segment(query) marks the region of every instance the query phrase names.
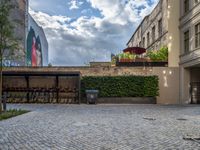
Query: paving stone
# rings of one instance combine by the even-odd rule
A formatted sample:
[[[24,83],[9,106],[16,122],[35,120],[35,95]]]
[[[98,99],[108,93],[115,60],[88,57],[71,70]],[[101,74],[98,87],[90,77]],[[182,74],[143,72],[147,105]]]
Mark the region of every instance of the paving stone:
[[[173,106],[151,105],[97,105],[93,106],[87,105],[52,105],[48,104],[44,105],[30,104],[10,104],[7,108],[13,108],[31,110],[31,112],[23,115],[0,122],[0,150],[79,150],[146,150],[171,150],[169,149],[186,150],[200,150],[200,144],[193,141],[182,139],[188,135],[200,135],[200,106]]]

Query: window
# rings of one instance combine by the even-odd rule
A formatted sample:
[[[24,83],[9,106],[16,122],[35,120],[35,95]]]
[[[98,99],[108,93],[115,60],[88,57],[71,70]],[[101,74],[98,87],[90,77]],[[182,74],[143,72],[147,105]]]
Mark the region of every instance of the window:
[[[200,1],[200,0],[195,0],[195,4],[199,3]]]
[[[189,52],[189,30],[185,32],[184,33],[184,49],[185,53]]]
[[[200,23],[196,25],[195,28],[195,48],[199,48],[200,46]]]
[[[145,37],[143,37],[143,48],[145,48]]]
[[[162,35],[162,20],[161,18],[158,22],[158,32],[160,38]]]
[[[189,10],[189,0],[184,0],[184,11],[186,14]]]
[[[139,45],[139,47],[142,47],[141,42],[140,40]]]
[[[152,29],[152,42],[156,41],[155,40],[155,25]]]
[[[150,33],[148,31],[147,36],[147,46],[151,45],[150,44]]]
[[[139,29],[137,32],[137,38],[139,38]]]

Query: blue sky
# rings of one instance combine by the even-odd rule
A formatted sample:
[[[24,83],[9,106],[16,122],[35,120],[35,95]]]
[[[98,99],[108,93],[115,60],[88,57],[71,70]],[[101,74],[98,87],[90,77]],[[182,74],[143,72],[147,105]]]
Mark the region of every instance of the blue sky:
[[[158,1],[159,0],[47,0],[43,1],[39,0],[29,0],[30,13],[39,25],[43,27],[49,43],[49,62],[56,66],[78,66],[83,65],[91,61],[109,61],[111,53],[118,53],[125,48],[127,43],[134,31],[137,26],[143,18],[145,16],[154,8]]]

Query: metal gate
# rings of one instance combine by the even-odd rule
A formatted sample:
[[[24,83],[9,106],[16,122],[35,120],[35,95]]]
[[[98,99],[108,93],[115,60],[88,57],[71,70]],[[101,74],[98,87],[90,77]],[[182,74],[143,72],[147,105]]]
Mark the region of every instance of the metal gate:
[[[200,104],[200,82],[192,82],[191,85],[191,92],[190,90],[191,96],[191,103],[194,104]]]

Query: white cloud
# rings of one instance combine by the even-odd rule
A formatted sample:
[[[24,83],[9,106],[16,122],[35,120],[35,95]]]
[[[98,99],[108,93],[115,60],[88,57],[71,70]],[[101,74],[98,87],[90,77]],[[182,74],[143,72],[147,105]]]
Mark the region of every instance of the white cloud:
[[[149,0],[88,0],[86,1],[90,2],[92,7],[99,10],[104,17],[106,19],[114,23],[126,24],[132,22],[130,23],[135,23],[141,20],[141,18],[142,18],[148,14],[157,3],[158,0],[152,0],[154,4],[153,6],[149,6],[148,1]],[[142,7],[143,6],[142,10],[140,7]],[[140,8],[140,12],[139,10]]]
[[[106,61],[110,60],[110,54],[118,52],[126,47],[126,43],[129,39],[133,33],[134,29],[140,20],[151,10],[153,6],[149,6],[146,0],[129,0],[128,2],[119,0],[88,0],[91,4],[91,6],[100,11],[103,17],[90,17],[80,16],[77,20],[73,21],[68,17],[62,16],[51,16],[45,13],[32,11],[30,12],[36,21],[43,27],[47,37],[49,44],[49,56],[50,62],[54,65],[82,65],[86,62],[93,60],[98,61]],[[143,6],[140,10],[138,9]]]
[[[69,9],[71,10],[75,9],[79,9],[79,8],[83,3],[83,2],[75,0],[71,0],[68,4],[70,5]]]

